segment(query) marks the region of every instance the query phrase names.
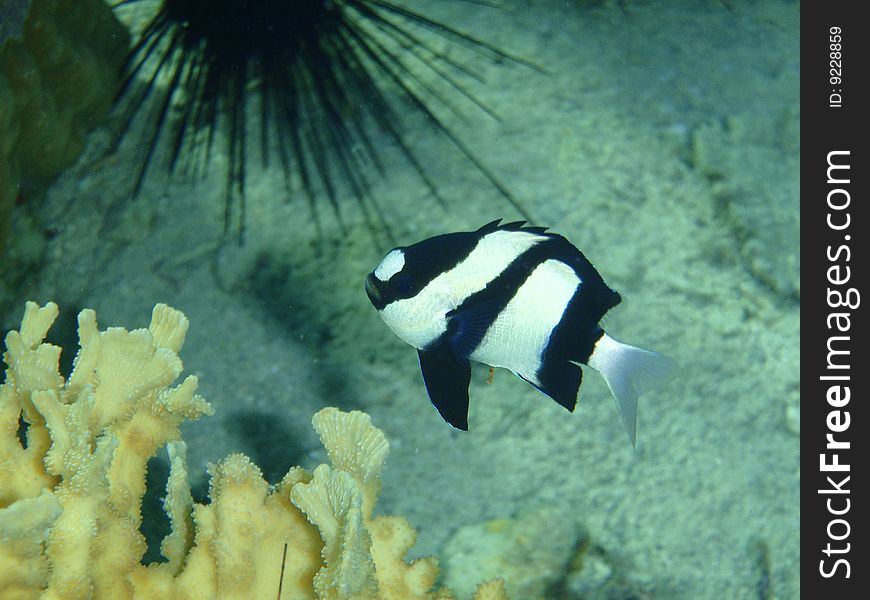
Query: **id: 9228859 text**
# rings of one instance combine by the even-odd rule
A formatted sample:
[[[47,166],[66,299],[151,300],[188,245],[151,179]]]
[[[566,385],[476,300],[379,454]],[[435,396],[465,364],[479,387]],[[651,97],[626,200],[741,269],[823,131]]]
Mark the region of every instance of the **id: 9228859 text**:
[[[836,25],[829,28],[829,82],[831,89],[829,96],[829,108],[838,108],[842,107],[843,97],[843,91],[841,86],[843,82],[843,71],[844,43],[842,29]]]

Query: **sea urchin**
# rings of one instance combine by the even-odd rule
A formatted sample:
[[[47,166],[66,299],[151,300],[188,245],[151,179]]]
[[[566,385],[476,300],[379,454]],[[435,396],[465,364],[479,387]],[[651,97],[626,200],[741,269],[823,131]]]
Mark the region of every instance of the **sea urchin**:
[[[271,153],[277,154],[288,184],[304,190],[315,225],[321,229],[315,197],[325,195],[339,224],[344,227],[340,199],[343,186],[355,198],[370,229],[388,228],[383,213],[367,192],[369,171],[384,172],[374,133],[387,134],[439,202],[438,188],[401,133],[406,113],[423,114],[497,189],[527,220],[530,216],[444,121],[442,115],[459,112],[454,99],[463,98],[492,113],[463,83],[478,76],[469,57],[536,66],[481,40],[389,0],[163,0],[129,53],[124,84],[118,95],[118,104],[125,118],[115,141],[121,141],[135,119],[146,113],[144,153],[136,181],[137,192],[160,144],[167,144],[167,167],[173,172],[180,163],[195,174],[203,171],[217,137],[226,147],[228,162],[225,196],[225,229],[236,223],[241,237],[244,230],[244,197],[248,140],[257,135],[263,163],[268,165]],[[126,0],[115,5],[117,10],[143,0]],[[446,40],[449,53],[439,49]]]

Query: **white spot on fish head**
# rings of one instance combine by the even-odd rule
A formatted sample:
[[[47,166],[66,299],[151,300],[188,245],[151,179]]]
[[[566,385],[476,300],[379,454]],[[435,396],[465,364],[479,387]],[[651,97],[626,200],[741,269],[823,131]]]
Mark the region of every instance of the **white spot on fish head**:
[[[389,252],[374,271],[375,277],[382,282],[386,282],[397,273],[401,271],[405,264],[405,259],[404,252],[400,249],[394,249]]]

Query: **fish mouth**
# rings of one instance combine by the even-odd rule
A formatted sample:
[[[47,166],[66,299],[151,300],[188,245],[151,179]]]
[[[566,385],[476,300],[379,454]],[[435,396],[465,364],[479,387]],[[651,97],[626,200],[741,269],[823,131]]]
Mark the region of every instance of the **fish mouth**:
[[[377,310],[382,310],[386,304],[384,301],[384,296],[380,288],[380,281],[375,276],[373,272],[367,275],[365,281],[365,290],[370,300]]]

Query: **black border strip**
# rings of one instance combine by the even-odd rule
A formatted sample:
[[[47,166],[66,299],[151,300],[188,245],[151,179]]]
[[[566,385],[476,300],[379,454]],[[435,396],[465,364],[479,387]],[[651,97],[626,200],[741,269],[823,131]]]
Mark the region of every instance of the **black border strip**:
[[[864,249],[870,236],[870,222],[867,217],[867,166],[866,137],[870,135],[865,116],[870,107],[866,90],[870,23],[857,14],[863,2],[809,2],[802,6],[801,57],[802,151],[801,170],[801,239],[803,276],[801,401],[802,419],[801,594],[808,598],[866,598],[869,567],[865,521],[868,481],[866,465],[868,450],[862,440],[868,429],[866,423],[867,383],[870,367],[864,302],[870,302],[866,280],[868,256]]]

